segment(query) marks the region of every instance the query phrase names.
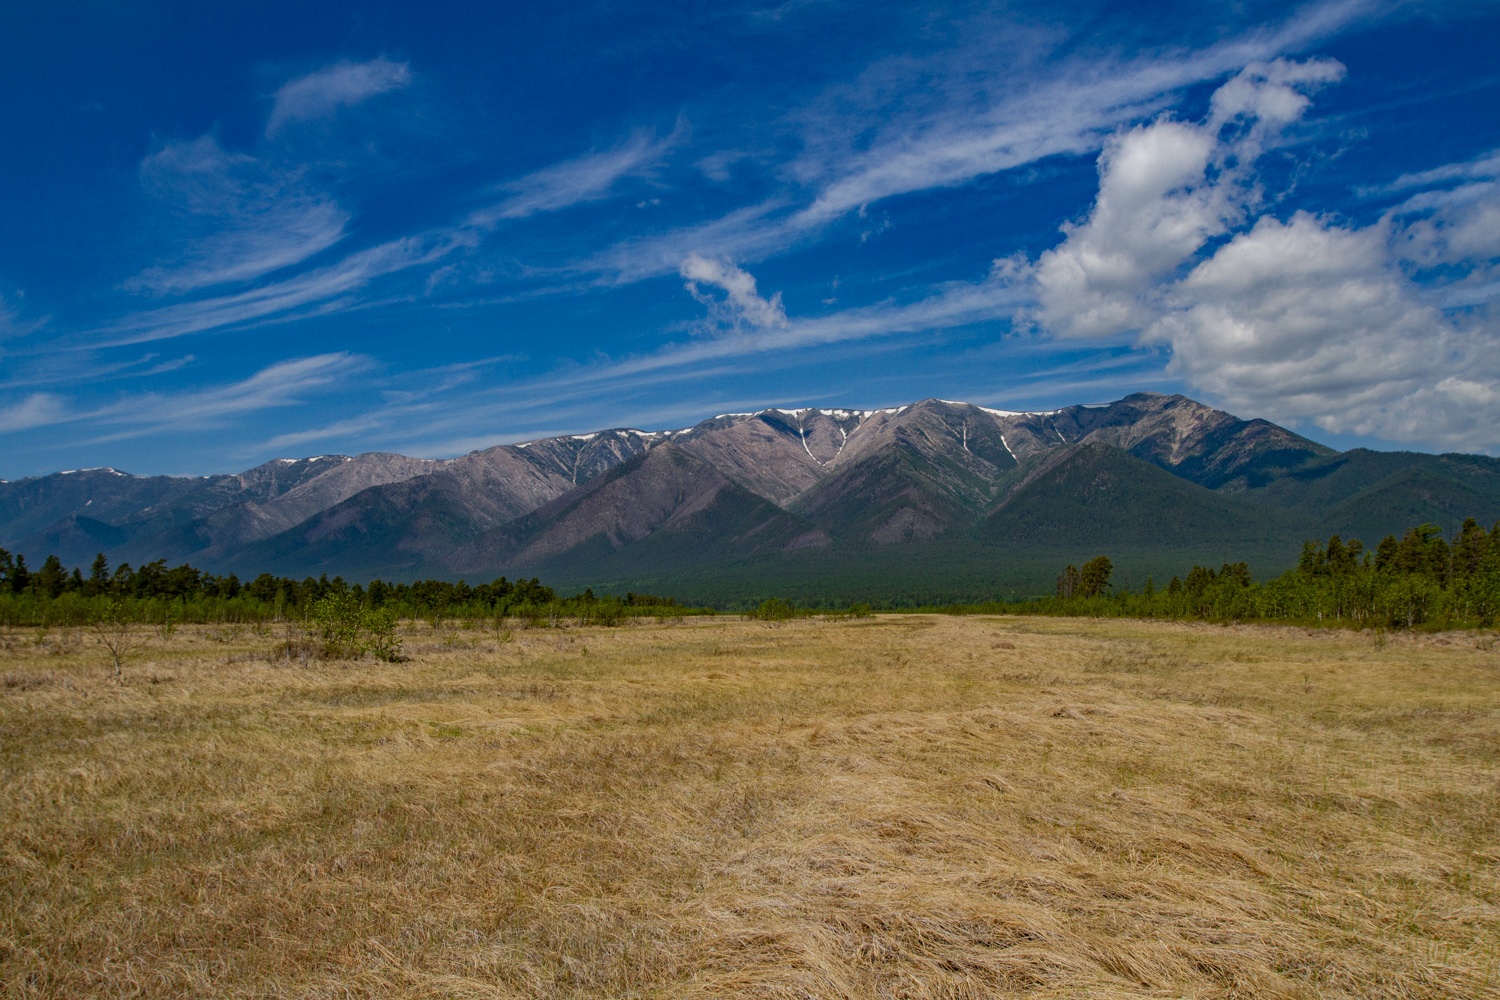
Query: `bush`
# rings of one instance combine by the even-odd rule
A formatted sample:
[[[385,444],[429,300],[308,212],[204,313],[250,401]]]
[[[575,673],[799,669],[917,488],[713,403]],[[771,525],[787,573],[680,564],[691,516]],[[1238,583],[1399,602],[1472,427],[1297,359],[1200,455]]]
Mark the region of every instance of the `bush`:
[[[769,621],[786,621],[795,616],[796,610],[790,602],[784,599],[776,598],[768,598],[762,602],[756,610],[748,616],[754,619]]]
[[[402,641],[396,631],[398,620],[395,610],[390,608],[364,609],[362,616],[361,625],[364,632],[362,647],[379,659],[389,662],[396,662],[401,659]]]
[[[398,620],[395,610],[388,607],[373,609],[364,608],[352,593],[336,593],[320,599],[314,604],[304,628],[309,635],[322,643],[324,655],[330,658],[349,658],[369,653],[390,663],[400,659],[402,641],[396,631]]]

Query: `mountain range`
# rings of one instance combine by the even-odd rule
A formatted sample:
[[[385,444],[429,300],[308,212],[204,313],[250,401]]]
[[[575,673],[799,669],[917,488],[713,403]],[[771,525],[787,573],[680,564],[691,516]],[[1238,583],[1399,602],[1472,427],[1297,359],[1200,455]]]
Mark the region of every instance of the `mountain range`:
[[[1127,585],[1182,572],[1195,562],[1245,559],[1263,577],[1294,562],[1303,539],[1338,533],[1374,542],[1425,520],[1450,528],[1472,515],[1488,525],[1500,517],[1500,460],[1474,455],[1333,450],[1262,419],[1245,420],[1179,395],[1137,393],[1111,403],[1020,413],[937,399],[877,410],[800,408],[720,415],[679,431],[613,429],[489,448],[443,461],[384,453],[275,460],[236,475],[136,477],[113,469],[80,470],[0,483],[0,545],[36,561],[54,552],[68,565],[87,565],[102,550],[113,562],[164,559],[222,573],[343,576],[351,580],[538,575],[552,585],[643,590],[726,603],[772,592],[805,600],[941,601],[1041,592],[1063,564],[1108,553]]]

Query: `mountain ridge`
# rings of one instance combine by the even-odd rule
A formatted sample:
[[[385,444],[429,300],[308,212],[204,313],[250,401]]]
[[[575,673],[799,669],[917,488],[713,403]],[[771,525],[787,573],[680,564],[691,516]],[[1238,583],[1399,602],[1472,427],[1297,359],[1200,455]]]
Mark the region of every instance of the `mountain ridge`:
[[[113,560],[180,559],[214,571],[448,577],[547,571],[584,583],[635,574],[692,574],[707,566],[820,565],[855,575],[858,565],[889,565],[881,551],[930,552],[937,575],[971,557],[1040,565],[1071,535],[1147,555],[1248,545],[1266,562],[1293,558],[1302,538],[1340,526],[1365,533],[1402,529],[1395,521],[1424,513],[1500,516],[1500,462],[1481,456],[1336,451],[1262,419],[1245,420],[1180,395],[1135,393],[1113,402],[1019,412],[936,398],[886,408],[783,407],[715,415],[689,427],[657,431],[617,428],[498,445],[446,459],[419,459],[387,452],[272,460],[240,473],[196,477],[138,477],[113,469],[75,470],[0,484],[0,545],[36,558],[55,550],[69,564],[85,563],[101,549]],[[1166,505],[1203,537],[1185,548],[1172,540],[1152,504]]]

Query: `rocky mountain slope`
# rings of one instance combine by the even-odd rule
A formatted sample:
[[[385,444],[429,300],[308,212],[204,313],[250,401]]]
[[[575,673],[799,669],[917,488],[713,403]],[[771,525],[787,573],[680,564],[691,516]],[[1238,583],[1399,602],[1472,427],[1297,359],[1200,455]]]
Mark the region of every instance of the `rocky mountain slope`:
[[[1334,451],[1263,420],[1243,420],[1181,396],[1139,393],[1108,404],[1019,413],[936,399],[885,409],[777,409],[717,416],[685,429],[652,432],[618,429],[494,447],[452,459],[429,460],[382,453],[273,461],[239,474],[180,480],[92,469],[0,484],[0,545],[36,559],[54,551],[72,566],[103,550],[113,560],[181,559],[217,571],[400,577],[547,574],[553,579],[602,584],[651,576],[659,585],[712,567],[717,578],[766,579],[800,565],[813,574],[859,576],[859,567],[923,565],[929,577],[972,561],[975,566],[1050,564],[1105,550],[1137,553],[1146,563],[1233,551],[1273,563],[1291,558],[1302,538],[1337,530],[1372,538],[1422,519],[1500,516],[1500,463],[1484,457]]]

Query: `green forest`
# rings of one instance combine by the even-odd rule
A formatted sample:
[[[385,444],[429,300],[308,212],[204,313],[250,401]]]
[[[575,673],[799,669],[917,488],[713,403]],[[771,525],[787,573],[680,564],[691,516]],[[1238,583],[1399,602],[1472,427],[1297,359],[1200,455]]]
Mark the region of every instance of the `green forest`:
[[[1058,577],[1055,595],[1038,600],[951,606],[948,610],[970,613],[1002,613],[1227,621],[1293,621],[1365,627],[1492,627],[1500,610],[1500,523],[1488,532],[1471,517],[1450,542],[1436,525],[1425,524],[1409,529],[1400,540],[1389,534],[1372,552],[1356,539],[1346,542],[1339,536],[1305,543],[1297,566],[1270,580],[1257,583],[1245,562],[1226,563],[1217,570],[1199,565],[1160,588],[1150,579],[1142,590],[1110,590],[1112,566],[1107,556],[1096,557],[1081,568],[1068,565]]]
[[[1150,578],[1140,590],[1112,587],[1113,564],[1106,554],[1061,571],[1053,595],[1035,599],[890,608],[883,610],[1145,618],[1220,621],[1284,621],[1356,627],[1408,628],[1493,627],[1500,609],[1500,523],[1488,531],[1470,518],[1450,541],[1436,525],[1423,524],[1382,540],[1374,549],[1338,536],[1305,542],[1298,565],[1277,577],[1258,582],[1244,561],[1213,567],[1196,566],[1160,586]],[[332,605],[376,611],[390,619],[519,619],[536,624],[566,619],[581,624],[612,624],[627,617],[713,614],[714,608],[680,606],[674,598],[639,594],[599,595],[588,589],[565,598],[535,578],[510,581],[504,577],[478,585],[440,580],[394,583],[349,584],[340,577],[297,580],[263,574],[250,581],[204,573],[188,565],[169,568],[160,560],[135,568],[125,563],[111,570],[104,555],[98,555],[86,576],[80,568],[68,571],[54,555],[33,571],[22,558],[0,548],[0,624],[12,626],[80,625],[106,617],[146,623],[306,621]],[[756,616],[776,621],[825,613],[825,608],[800,607],[778,594],[746,605]],[[870,604],[860,603],[846,613],[867,614]]]
[[[346,583],[341,577],[297,580],[263,574],[244,584],[233,574],[218,577],[187,565],[169,568],[162,559],[133,569],[127,562],[111,570],[104,555],[97,556],[86,577],[80,569],[66,570],[56,556],[49,556],[37,570],[29,569],[24,558],[0,548],[0,625],[79,625],[107,617],[147,623],[251,623],[304,620],[331,601],[384,612],[402,619],[427,619],[436,624],[446,617],[469,620],[483,618],[570,619],[606,622],[635,615],[667,616],[704,613],[705,609],[683,608],[674,600],[650,595],[596,596],[589,590],[564,598],[535,578],[510,581],[504,577],[473,586],[461,581],[423,580],[412,583],[387,583],[377,579],[367,585]]]

